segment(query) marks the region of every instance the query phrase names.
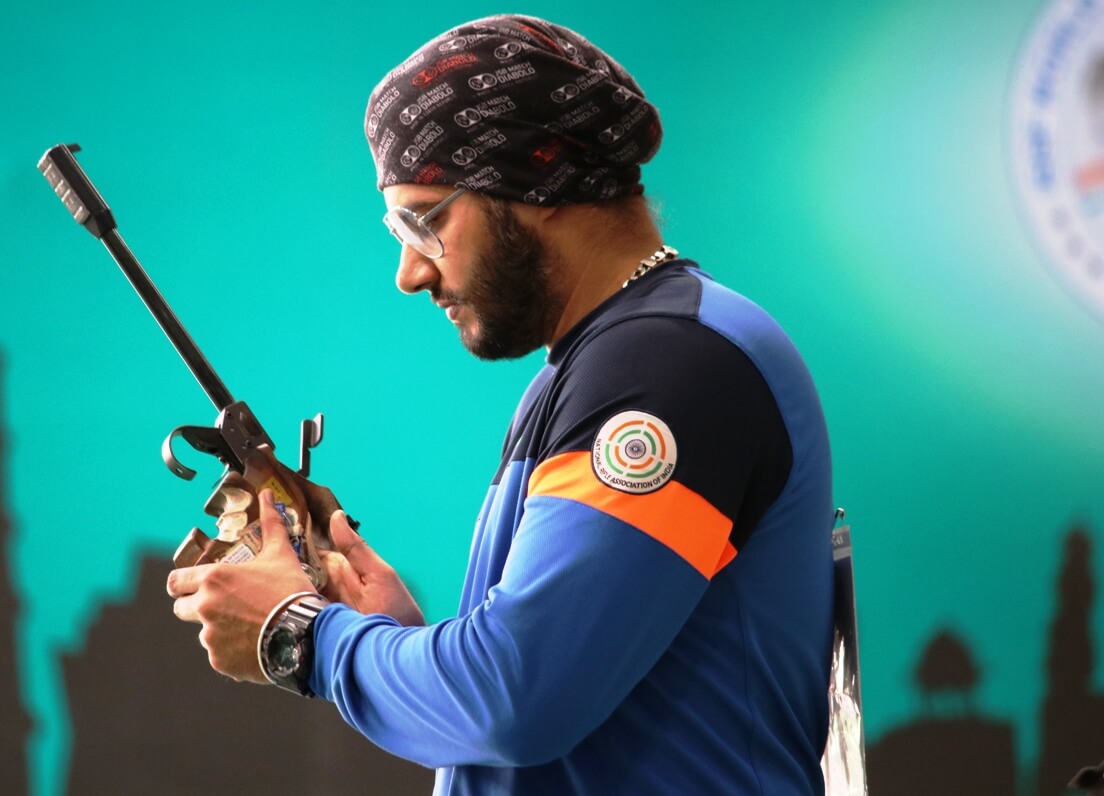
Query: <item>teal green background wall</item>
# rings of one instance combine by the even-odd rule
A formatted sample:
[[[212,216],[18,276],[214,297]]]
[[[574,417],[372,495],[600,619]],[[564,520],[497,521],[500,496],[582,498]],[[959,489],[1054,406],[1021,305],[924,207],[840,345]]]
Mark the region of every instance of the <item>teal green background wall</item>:
[[[983,712],[1013,723],[1023,766],[1036,756],[1046,640],[1063,537],[1073,523],[1084,522],[1096,540],[1094,571],[1104,563],[1104,327],[1059,286],[1019,216],[1008,161],[1009,87],[1024,38],[1044,6],[1035,0],[657,3],[488,3],[196,2],[172,5],[107,0],[97,3],[9,4],[0,21],[0,343],[6,363],[11,510],[15,527],[7,556],[23,609],[18,621],[21,688],[37,726],[29,750],[36,794],[60,793],[70,739],[56,655],[78,647],[100,600],[128,595],[137,555],[150,549],[168,557],[186,530],[207,521],[200,509],[218,469],[206,461],[196,482],[178,481],[160,464],[159,443],[176,424],[212,422],[215,412],[102,247],[67,215],[34,166],[53,143],[80,142],[82,163],[115,211],[121,232],[236,397],[248,400],[288,461],[294,461],[299,418],[326,412],[327,438],[315,454],[314,477],[332,487],[378,550],[406,576],[433,620],[454,610],[475,518],[514,403],[540,359],[485,365],[468,357],[438,309],[393,288],[396,247],[380,223],[383,208],[361,127],[366,97],[377,79],[426,39],[461,21],[506,9],[551,16],[609,50],[636,76],[665,119],[665,145],[644,176],[661,209],[668,242],[774,313],[803,350],[821,389],[835,448],[837,498],[854,521],[868,738],[874,739],[921,709],[911,676],[920,652],[940,627],[966,636],[984,676],[975,700]],[[1104,610],[1096,606],[1095,640],[1104,640]]]

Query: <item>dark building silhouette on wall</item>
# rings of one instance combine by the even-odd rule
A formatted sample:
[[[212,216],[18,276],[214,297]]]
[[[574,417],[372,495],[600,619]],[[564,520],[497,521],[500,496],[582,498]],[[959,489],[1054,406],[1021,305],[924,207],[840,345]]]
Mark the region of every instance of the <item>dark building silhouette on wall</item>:
[[[890,730],[867,750],[870,793],[909,796],[913,794],[1019,794],[1023,796],[1055,796],[1068,793],[1067,784],[1085,767],[1095,766],[1104,756],[1104,695],[1090,690],[1095,663],[1090,620],[1095,589],[1091,565],[1091,539],[1085,527],[1074,527],[1066,537],[1063,564],[1056,583],[1057,601],[1050,632],[1045,678],[1045,698],[1040,715],[1041,753],[1036,772],[1018,772],[1011,725],[979,715],[971,698],[982,676],[964,640],[944,629],[929,644],[917,665],[915,680],[923,698],[921,716],[906,725]],[[1086,787],[1094,787],[1091,777],[1085,776]],[[1091,793],[1104,793],[1104,787]]]
[[[5,380],[3,361],[0,357],[0,703],[4,706],[0,716],[0,770],[3,774],[3,790],[14,794],[29,792],[29,781],[26,750],[30,732],[31,722],[21,697],[19,671],[16,620],[20,615],[20,605],[13,583],[10,551],[13,527],[9,513],[7,458],[6,405],[3,401]]]
[[[321,700],[305,700],[272,688],[233,682],[210,669],[198,639],[198,626],[175,620],[164,588],[169,566],[163,557],[146,557],[141,563],[136,595],[131,603],[106,605],[90,629],[83,652],[63,657],[62,666],[72,716],[73,740],[67,794],[158,794],[164,796],[202,793],[269,796],[313,794],[320,796],[352,792],[426,796],[432,790],[433,772],[384,753],[345,724],[332,705]]]
[[[1010,724],[979,715],[973,707],[973,693],[980,680],[980,672],[965,642],[952,632],[945,630],[936,635],[925,650],[915,672],[915,680],[923,698],[924,707],[921,717],[907,725],[891,730],[869,748],[867,757],[870,794],[894,794],[898,796],[929,796],[933,794],[969,794],[973,796],[1013,796],[1016,792],[1016,762],[1013,731]]]
[[[1041,796],[1058,793],[1080,768],[1095,764],[1104,757],[1104,694],[1092,693],[1091,686],[1095,659],[1090,620],[1095,589],[1091,566],[1092,547],[1090,538],[1085,528],[1077,527],[1066,537],[1064,558],[1059,578],[1057,608],[1051,624],[1047,662],[1047,690],[1041,714],[1041,751],[1036,791]]]

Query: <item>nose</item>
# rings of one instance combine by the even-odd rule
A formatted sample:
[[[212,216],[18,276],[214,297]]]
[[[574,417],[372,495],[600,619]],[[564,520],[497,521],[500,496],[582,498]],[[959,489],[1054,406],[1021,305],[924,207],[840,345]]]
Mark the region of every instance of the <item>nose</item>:
[[[396,274],[396,284],[399,290],[407,294],[414,294],[423,290],[431,290],[438,280],[440,275],[433,261],[418,252],[410,246],[404,245],[401,252],[399,264]]]

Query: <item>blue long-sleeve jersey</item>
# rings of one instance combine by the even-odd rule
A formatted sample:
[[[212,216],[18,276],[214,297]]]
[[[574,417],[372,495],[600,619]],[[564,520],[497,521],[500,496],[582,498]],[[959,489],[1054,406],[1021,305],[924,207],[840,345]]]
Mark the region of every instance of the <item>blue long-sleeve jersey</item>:
[[[402,627],[386,615],[365,616],[338,604],[325,609],[315,623],[314,691],[334,702],[345,719],[375,743],[396,754],[439,770],[435,794],[810,794],[823,792],[819,763],[826,736],[832,600],[830,532],[832,517],[830,462],[824,418],[809,373],[788,338],[762,310],[683,260],[661,267],[604,302],[557,343],[521,401],[507,435],[500,466],[479,514],[458,616],[428,627]]]

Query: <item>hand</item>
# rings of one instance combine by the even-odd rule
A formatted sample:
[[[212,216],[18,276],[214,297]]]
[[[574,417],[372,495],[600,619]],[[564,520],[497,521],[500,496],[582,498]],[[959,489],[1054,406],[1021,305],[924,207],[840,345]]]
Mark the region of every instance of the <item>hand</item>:
[[[322,593],[329,600],[346,604],[364,614],[384,613],[404,625],[424,625],[425,621],[421,611],[398,575],[349,525],[345,513],[337,511],[331,516],[329,528],[335,547],[334,551],[320,550],[320,557],[328,576],[328,582]]]
[[[172,571],[168,577],[167,592],[175,598],[174,612],[181,620],[202,624],[199,641],[207,651],[211,668],[238,681],[267,683],[257,661],[257,643],[263,624],[274,607],[289,595],[303,591],[315,591],[291,546],[283,520],[274,505],[272,491],[267,489],[259,494],[262,547],[255,559],[239,564],[206,564]]]

